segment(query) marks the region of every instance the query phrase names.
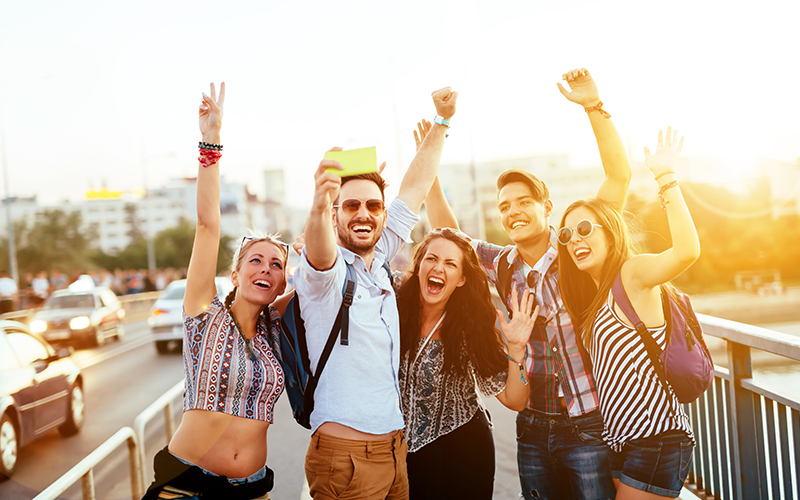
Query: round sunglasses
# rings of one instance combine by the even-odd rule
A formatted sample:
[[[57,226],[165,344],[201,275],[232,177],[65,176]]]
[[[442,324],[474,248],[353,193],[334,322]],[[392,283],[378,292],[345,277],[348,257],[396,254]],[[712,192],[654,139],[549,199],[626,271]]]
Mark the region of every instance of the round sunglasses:
[[[562,245],[567,245],[572,240],[573,234],[573,230],[580,238],[586,238],[591,235],[595,226],[602,228],[603,226],[593,223],[587,219],[579,221],[575,228],[563,227],[558,232],[558,242]]]
[[[357,199],[346,199],[337,205],[333,205],[333,208],[341,208],[345,215],[351,216],[357,213],[360,209],[362,202],[366,207],[367,211],[374,216],[379,216],[383,214],[385,207],[383,200],[377,199],[369,199],[364,201]]]

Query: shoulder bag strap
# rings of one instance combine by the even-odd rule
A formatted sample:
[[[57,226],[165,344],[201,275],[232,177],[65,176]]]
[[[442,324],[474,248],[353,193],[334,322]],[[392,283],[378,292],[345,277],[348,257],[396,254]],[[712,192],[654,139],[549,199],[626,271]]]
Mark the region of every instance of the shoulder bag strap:
[[[619,306],[621,310],[633,324],[638,334],[640,335],[653,367],[663,388],[667,394],[670,394],[669,388],[667,384],[664,368],[659,358],[662,351],[657,344],[648,330],[635,311],[624,289],[621,279],[621,271],[617,276],[612,287],[612,294],[615,301]]]

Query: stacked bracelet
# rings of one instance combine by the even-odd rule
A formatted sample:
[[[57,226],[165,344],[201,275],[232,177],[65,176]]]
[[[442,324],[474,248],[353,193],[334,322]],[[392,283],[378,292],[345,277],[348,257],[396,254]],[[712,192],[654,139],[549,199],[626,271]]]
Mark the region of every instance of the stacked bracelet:
[[[527,385],[528,385],[528,381],[523,377],[524,371],[524,364],[528,357],[527,348],[522,360],[518,362],[508,354],[507,355],[508,359],[513,362],[516,363],[520,370],[520,381]]]
[[[603,109],[603,102],[601,101],[600,100],[596,106],[584,107],[585,111],[587,114],[593,111],[597,111],[600,112],[603,117],[607,119],[611,117],[611,115]]]
[[[216,164],[222,156],[222,151],[223,147],[222,145],[203,142],[199,142],[199,155],[198,160],[203,167],[207,167]]]
[[[209,143],[203,142],[202,141],[198,144],[200,149],[209,149],[218,151],[222,151],[223,147],[222,145],[218,144]]]
[[[667,190],[678,186],[677,180],[675,180],[663,185],[659,190],[658,194],[661,200],[661,204],[662,210],[666,212],[667,208],[666,205],[668,205],[670,201],[665,198],[664,194]]]

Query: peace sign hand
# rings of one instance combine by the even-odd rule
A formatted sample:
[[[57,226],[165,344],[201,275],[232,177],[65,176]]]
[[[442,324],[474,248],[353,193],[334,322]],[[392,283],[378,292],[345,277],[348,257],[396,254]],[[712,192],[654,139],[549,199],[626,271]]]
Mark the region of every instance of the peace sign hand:
[[[215,143],[219,143],[219,135],[222,123],[225,94],[225,83],[221,82],[219,95],[218,99],[214,83],[210,83],[210,97],[204,93],[202,101],[199,108],[199,127],[202,135],[205,142]]]

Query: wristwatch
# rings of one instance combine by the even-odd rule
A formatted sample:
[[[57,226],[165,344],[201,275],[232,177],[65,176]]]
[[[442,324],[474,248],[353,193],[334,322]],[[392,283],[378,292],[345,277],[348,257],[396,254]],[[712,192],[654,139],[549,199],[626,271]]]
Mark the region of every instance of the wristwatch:
[[[439,115],[434,116],[434,123],[445,126],[450,129],[450,122]]]

